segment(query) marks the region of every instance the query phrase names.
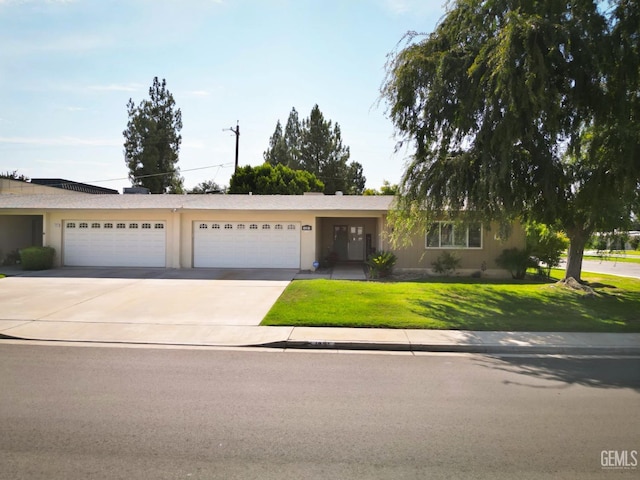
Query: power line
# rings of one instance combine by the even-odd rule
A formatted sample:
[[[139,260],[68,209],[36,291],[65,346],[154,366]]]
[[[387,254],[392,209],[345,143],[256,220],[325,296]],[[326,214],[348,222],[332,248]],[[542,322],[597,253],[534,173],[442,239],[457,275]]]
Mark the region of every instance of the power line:
[[[62,182],[56,185],[59,188],[64,188],[64,185],[85,184],[105,183],[108,182],[126,180],[131,180],[131,177],[121,177],[119,178],[106,179],[100,180],[86,181],[82,182],[76,181]],[[221,168],[230,167],[234,165],[233,163],[229,162],[227,163],[219,164],[180,170],[180,173],[215,168],[219,169],[214,176],[214,180]],[[147,178],[156,176],[171,175],[175,174],[177,172],[163,172],[161,173],[137,176],[133,177],[133,179]],[[21,188],[37,188],[44,185],[23,181]],[[53,186],[52,184],[47,186]]]
[[[171,175],[175,174],[177,172],[162,172],[160,173],[150,174],[146,175],[142,175],[131,177],[125,177],[109,179],[101,180],[96,180],[85,183],[98,183],[116,181],[123,180],[138,179],[158,176]],[[180,170],[179,173],[194,171],[213,168],[221,168],[228,167],[233,165],[233,163],[225,163],[223,164],[219,164],[201,167],[192,168],[190,169]]]

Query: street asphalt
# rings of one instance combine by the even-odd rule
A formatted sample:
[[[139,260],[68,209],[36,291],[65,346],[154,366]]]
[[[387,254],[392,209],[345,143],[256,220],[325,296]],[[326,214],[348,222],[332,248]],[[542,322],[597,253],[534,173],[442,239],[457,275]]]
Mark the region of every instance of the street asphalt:
[[[406,353],[378,354],[341,352],[228,350],[168,347],[135,347],[91,348],[50,343],[36,346],[1,343],[0,396],[0,479],[58,480],[113,479],[258,480],[341,479],[444,479],[495,480],[638,479],[640,367],[638,357],[591,357]],[[622,463],[613,468],[616,454]]]

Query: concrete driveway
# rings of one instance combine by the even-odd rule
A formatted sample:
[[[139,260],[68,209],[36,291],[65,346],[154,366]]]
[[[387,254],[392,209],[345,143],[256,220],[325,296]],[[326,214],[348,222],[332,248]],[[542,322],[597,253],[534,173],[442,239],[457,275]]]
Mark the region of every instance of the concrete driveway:
[[[40,272],[23,273],[0,280],[0,320],[3,324],[36,320],[43,322],[65,322],[119,324],[196,325],[205,326],[218,325],[257,326],[296,274],[297,270],[237,270],[215,269],[174,270],[151,268],[64,268]]]

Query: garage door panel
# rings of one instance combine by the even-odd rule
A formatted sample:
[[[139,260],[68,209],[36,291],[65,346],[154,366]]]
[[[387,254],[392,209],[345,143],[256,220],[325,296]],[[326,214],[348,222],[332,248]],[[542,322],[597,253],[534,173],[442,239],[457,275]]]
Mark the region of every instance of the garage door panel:
[[[63,261],[66,266],[101,266],[164,267],[166,263],[166,231],[164,222],[134,221],[77,221],[72,220],[64,222]]]
[[[194,267],[242,268],[300,268],[300,229],[298,223],[260,222],[211,222],[194,222]]]

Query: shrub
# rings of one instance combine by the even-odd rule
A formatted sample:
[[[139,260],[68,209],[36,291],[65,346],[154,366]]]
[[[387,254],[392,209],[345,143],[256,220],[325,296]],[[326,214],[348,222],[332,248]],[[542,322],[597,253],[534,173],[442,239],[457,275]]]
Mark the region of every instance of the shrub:
[[[21,250],[20,251],[21,262],[24,270],[42,270],[51,269],[53,266],[53,261],[55,254],[54,248],[50,247],[29,247]]]
[[[448,276],[454,273],[460,264],[460,258],[449,252],[443,252],[432,264],[433,269],[436,274]]]
[[[563,234],[545,225],[536,223],[529,223],[526,228],[527,236],[527,243],[530,255],[546,265],[546,269],[544,269],[544,273],[546,277],[550,277],[551,269],[559,265],[563,252],[565,252],[569,244],[567,237]],[[539,271],[543,271],[541,267]]]
[[[496,263],[498,266],[507,270],[511,273],[512,278],[517,279],[523,279],[525,276],[528,268],[537,266],[537,262],[532,259],[529,249],[522,250],[515,248],[510,249],[505,249],[496,259]]]
[[[369,268],[369,276],[372,278],[382,278],[391,275],[394,266],[397,260],[397,258],[395,254],[389,251],[380,251],[369,256],[367,262],[366,262]]]
[[[2,263],[3,266],[11,266],[18,265],[20,262],[20,254],[18,250],[15,250],[7,254]]]

